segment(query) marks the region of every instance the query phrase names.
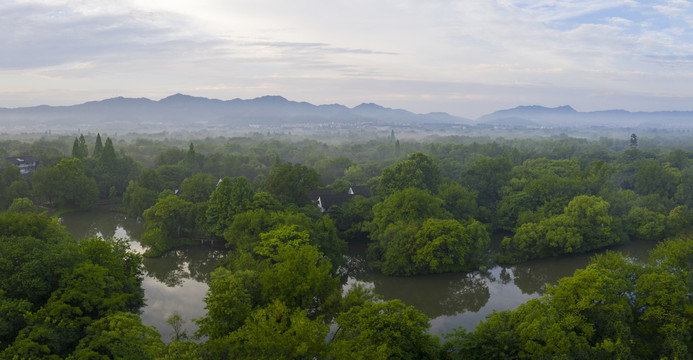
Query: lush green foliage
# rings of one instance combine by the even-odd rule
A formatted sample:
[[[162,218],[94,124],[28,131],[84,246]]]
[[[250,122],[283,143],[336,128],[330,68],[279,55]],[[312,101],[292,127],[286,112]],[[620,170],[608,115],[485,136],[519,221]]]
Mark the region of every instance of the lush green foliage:
[[[373,265],[381,269],[385,274],[396,275],[407,275],[453,271],[470,270],[481,264],[490,241],[488,233],[482,224],[472,219],[465,227],[457,220],[449,219],[453,216],[444,209],[444,200],[414,187],[394,193],[373,207],[373,220],[367,224],[372,242],[369,247],[369,258],[373,261]]]
[[[49,203],[54,203],[59,206],[74,207],[82,209],[86,209],[92,207],[98,198],[99,192],[96,181],[92,178],[86,176],[82,162],[78,158],[62,159],[56,166],[36,172],[32,178],[32,182],[36,193],[42,198],[47,199]]]
[[[339,315],[336,320],[339,327],[333,336],[332,343],[335,348],[334,352],[341,358],[362,359],[438,359],[439,345],[439,340],[426,332],[429,326],[426,316],[397,300],[385,302],[377,302],[367,301],[360,305],[355,306]]]
[[[581,195],[574,198],[565,208],[563,213],[545,218],[537,223],[529,222],[520,226],[512,239],[506,237],[502,244],[504,250],[510,255],[523,260],[529,258],[552,256],[566,253],[581,252],[605,247],[618,242],[622,239],[612,230],[613,218],[608,212],[609,204],[602,199],[594,196]]]
[[[83,358],[88,354],[106,356],[117,354],[136,344],[130,340],[139,339],[139,335],[127,337],[121,332],[125,329],[116,317],[129,319],[131,326],[142,325],[135,315],[121,313],[125,311],[138,311],[143,304],[141,257],[130,252],[126,242],[93,238],[76,241],[69,235],[52,219],[31,213],[8,212],[0,215],[0,271],[3,275],[0,283],[0,358]],[[157,333],[149,329],[152,341],[160,343]],[[120,336],[124,342],[119,345],[111,341]],[[110,330],[115,331],[115,335],[106,335]],[[108,346],[103,346],[104,341],[109,342]],[[103,340],[109,336],[111,340]]]
[[[418,152],[409,155],[407,160],[390,167],[385,168],[382,173],[377,189],[380,194],[384,196],[390,195],[397,191],[404,190],[408,188],[416,188],[434,193],[436,192],[441,182],[441,176],[437,166],[430,157],[422,153]]]
[[[41,158],[40,169],[26,177],[15,166],[6,166],[0,174],[0,207],[13,210],[0,217],[0,358],[328,358],[555,358],[686,358],[691,353],[690,240],[663,243],[644,265],[611,253],[597,257],[588,267],[517,309],[493,314],[473,332],[457,331],[440,354],[439,341],[428,334],[428,318],[398,301],[378,302],[359,286],[342,295],[338,278],[347,240],[367,239],[369,262],[386,274],[411,275],[476,269],[492,258],[508,262],[601,249],[630,237],[658,241],[690,227],[693,204],[693,153],[682,148],[664,152],[646,144],[659,140],[639,137],[639,148],[627,149],[628,142],[604,138],[594,141],[561,136],[543,140],[446,137],[427,142],[396,140],[393,134],[389,138],[329,145],[315,141],[270,141],[263,135],[240,138],[209,138],[204,141],[136,139],[129,142],[81,136],[25,144],[5,141],[1,150],[7,154],[31,154]],[[124,212],[144,217],[146,229],[141,241],[157,254],[195,237],[225,238],[230,252],[213,274],[206,300],[208,314],[198,320],[200,343],[186,342],[181,335],[165,347],[155,330],[144,326],[133,313],[142,304],[140,259],[119,242],[71,239],[55,222],[36,214],[36,205],[80,209],[122,198]],[[371,184],[374,197],[355,196],[323,215],[310,203],[309,192],[322,185],[344,195],[351,185]],[[491,234],[507,236],[499,246],[490,247]],[[91,158],[88,153],[87,143],[96,143]],[[330,334],[331,322],[339,328]]]
[[[241,177],[233,179],[225,177],[216,185],[216,189],[211,193],[211,197],[208,196],[209,204],[206,214],[208,226],[208,232],[212,235],[219,237],[223,236],[225,230],[230,227],[234,220],[234,216],[243,212],[249,209],[254,195],[254,190],[245,178]]]
[[[150,247],[157,252],[162,252],[174,246],[185,231],[191,231],[195,225],[195,217],[193,204],[185,201],[174,195],[169,195],[165,197],[158,199],[154,205],[145,211],[143,215],[146,222],[146,229],[141,239],[142,243]]]
[[[515,310],[493,313],[471,333],[460,330],[453,334],[446,346],[453,358],[476,359],[499,358],[562,358],[581,359],[604,358],[690,358],[693,323],[693,303],[689,295],[692,287],[688,264],[693,257],[693,240],[689,238],[665,242],[652,252],[649,263],[641,264],[619,254],[609,252],[595,257],[586,269],[576,271],[572,277],[562,279],[556,287],[551,287],[542,298],[529,301]]]
[[[310,203],[309,191],[317,187],[319,178],[319,174],[313,169],[301,164],[282,163],[277,161],[272,167],[264,182],[263,187],[265,191],[278,197],[282,200],[301,206]]]

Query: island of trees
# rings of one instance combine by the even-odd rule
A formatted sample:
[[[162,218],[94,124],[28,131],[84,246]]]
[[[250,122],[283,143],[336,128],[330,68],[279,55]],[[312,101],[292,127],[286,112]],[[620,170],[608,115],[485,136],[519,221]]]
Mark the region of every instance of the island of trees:
[[[666,139],[636,138],[588,140],[561,136],[544,139],[495,139],[455,136],[417,141],[399,141],[393,132],[386,137],[329,144],[312,140],[260,134],[191,140],[130,138],[117,141],[92,134],[27,141],[0,141],[5,156],[31,155],[42,160],[36,172],[23,176],[14,165],[5,165],[0,175],[0,260],[0,359],[119,358],[147,359],[306,358],[604,358],[687,358],[693,354],[693,311],[690,261],[693,255],[693,240],[688,235],[693,216],[693,150]],[[472,332],[458,330],[441,339],[428,333],[428,317],[398,300],[384,301],[360,285],[342,290],[343,255],[349,242],[367,239],[369,266],[387,275],[399,276],[476,270],[497,263],[516,263],[532,259],[602,250],[586,268],[550,287],[544,295],[517,308],[493,313]],[[117,239],[73,239],[48,213],[88,210],[95,206],[107,206],[144,220],[146,230],[141,239],[150,257],[203,239],[225,242],[229,252],[211,275],[205,316],[195,320],[199,329],[191,338],[180,333],[166,345],[155,329],[143,325],[137,313],[142,304],[142,258]],[[609,251],[609,247],[636,238],[659,243],[645,264]],[[322,213],[310,195],[322,189],[345,195],[352,186],[369,186],[371,197],[356,195]],[[182,319],[168,319],[175,330]]]

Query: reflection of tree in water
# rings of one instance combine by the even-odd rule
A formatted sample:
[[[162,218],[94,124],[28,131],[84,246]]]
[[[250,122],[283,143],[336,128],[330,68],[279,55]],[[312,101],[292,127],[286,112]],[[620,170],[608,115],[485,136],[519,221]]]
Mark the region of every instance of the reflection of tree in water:
[[[411,305],[428,316],[434,318],[443,315],[452,315],[467,311],[476,312],[488,302],[490,294],[487,284],[488,274],[479,272],[442,274],[408,277],[392,277],[373,272],[365,272],[355,279],[373,284],[375,293],[383,296],[385,300],[400,299],[407,305]]]
[[[344,269],[339,269],[339,273],[350,277],[359,278],[363,277],[369,270],[367,264],[365,257],[361,256],[343,255],[344,263]]]
[[[210,274],[213,271],[217,261],[226,255],[226,250],[199,246],[201,247],[190,247],[182,249],[169,251],[160,257],[156,258],[144,258],[144,264],[146,275],[154,278],[170,287],[179,286],[187,279],[192,279],[199,282],[209,282]]]
[[[512,274],[515,285],[521,290],[523,294],[537,294],[541,295],[545,292],[547,283],[551,282],[550,274],[543,271],[538,271],[528,266],[519,265],[517,266],[510,267],[508,272]]]
[[[478,272],[469,273],[458,281],[452,283],[450,287],[450,296],[444,299],[440,302],[441,308],[441,314],[434,315],[437,316],[441,315],[451,315],[457,313],[470,311],[471,312],[478,312],[488,301],[490,297],[490,293],[485,278],[486,276]]]
[[[387,300],[398,299],[402,300],[405,304],[414,306],[418,310],[432,318],[444,315],[452,315],[467,311],[476,312],[487,303],[490,297],[490,292],[487,285],[490,273],[477,271],[470,273],[452,273],[403,277],[387,276],[368,268],[365,254],[368,242],[366,240],[349,242],[349,253],[344,257],[348,276],[351,281],[357,280],[373,285],[373,291]]]
[[[365,253],[369,242],[367,238],[363,239],[355,240],[348,243],[348,251],[343,257],[345,271],[342,272],[347,276],[355,278],[361,278],[365,273],[369,272],[368,266]]]
[[[507,268],[503,267],[499,275],[499,279],[501,283],[501,284],[506,285],[512,281],[512,274]]]
[[[524,294],[537,294],[541,295],[545,292],[547,284],[557,284],[560,279],[567,276],[572,276],[575,270],[581,268],[585,268],[592,254],[582,254],[535,260],[509,267],[508,269],[512,271],[514,283]]]
[[[62,223],[71,234],[79,239],[94,236],[99,234],[105,239],[109,239],[115,237],[119,237],[128,239],[139,240],[144,228],[143,224],[134,219],[123,214],[111,212],[106,209],[98,209],[88,212],[66,213],[62,218]]]

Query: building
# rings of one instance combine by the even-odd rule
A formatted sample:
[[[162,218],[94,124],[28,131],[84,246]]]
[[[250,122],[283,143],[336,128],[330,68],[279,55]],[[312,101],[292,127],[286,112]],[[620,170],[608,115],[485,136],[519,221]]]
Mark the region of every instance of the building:
[[[347,194],[332,194],[330,195],[323,195],[319,197],[317,201],[317,205],[321,210],[322,213],[325,213],[330,207],[335,206],[342,206],[342,204],[350,200],[353,195]]]
[[[24,175],[35,172],[40,161],[39,159],[32,156],[18,156],[16,157],[7,157],[6,162],[14,165],[19,168],[21,174]]]
[[[328,211],[331,206],[341,206],[346,202],[347,202],[354,196],[358,195],[366,197],[371,197],[370,186],[351,186],[346,194],[341,193],[337,194],[333,193],[330,189],[314,189],[310,195],[311,201],[324,213]]]
[[[351,186],[349,189],[348,193],[351,195],[359,195],[367,198],[371,197],[371,191],[370,186],[366,185],[361,185],[359,186]]]

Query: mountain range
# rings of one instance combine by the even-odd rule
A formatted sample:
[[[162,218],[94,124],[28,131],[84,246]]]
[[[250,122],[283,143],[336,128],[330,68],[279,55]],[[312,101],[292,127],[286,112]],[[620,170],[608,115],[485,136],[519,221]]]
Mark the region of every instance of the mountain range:
[[[84,131],[131,131],[152,132],[186,130],[227,130],[232,129],[316,127],[351,127],[389,125],[416,126],[428,124],[470,124],[471,120],[452,116],[444,113],[417,114],[404,110],[386,108],[376,104],[362,104],[352,108],[337,104],[325,105],[315,105],[305,102],[290,101],[280,96],[265,96],[247,100],[235,99],[226,101],[176,94],[157,101],[144,98],[126,98],[120,97],[69,106],[40,106],[8,109],[0,107],[0,132],[41,132],[51,129],[55,131],[80,129]]]
[[[646,112],[631,112],[623,110],[611,110],[587,112],[579,112],[567,105],[553,108],[544,107],[536,106],[519,106],[513,109],[501,110],[478,118],[476,123],[505,127],[524,127],[528,128],[537,127],[564,128],[589,127],[620,128],[665,129],[688,129],[693,128],[693,111],[668,111]]]
[[[90,131],[153,132],[187,130],[240,130],[278,128],[361,128],[375,126],[443,127],[466,126],[527,128],[549,127],[553,128],[598,127],[633,128],[693,128],[693,111],[630,112],[623,110],[579,112],[568,106],[550,108],[539,106],[521,106],[511,109],[497,111],[474,120],[454,116],[440,112],[417,114],[406,110],[386,108],[372,103],[365,103],[352,108],[337,104],[315,105],[305,102],[290,101],[280,96],[265,96],[247,100],[235,99],[226,101],[178,94],[156,101],[145,98],[126,98],[120,97],[69,106],[42,106],[18,108],[0,108],[0,131],[4,133],[58,131]]]

